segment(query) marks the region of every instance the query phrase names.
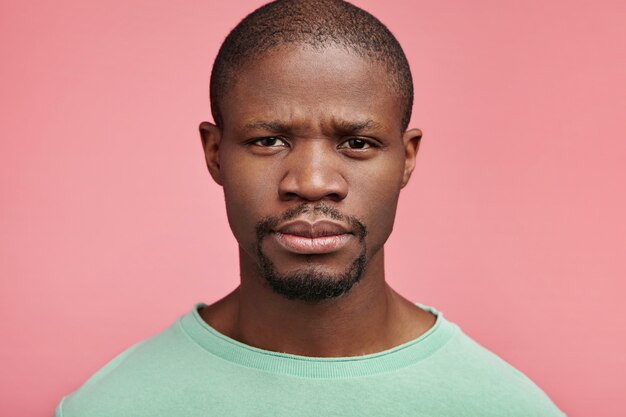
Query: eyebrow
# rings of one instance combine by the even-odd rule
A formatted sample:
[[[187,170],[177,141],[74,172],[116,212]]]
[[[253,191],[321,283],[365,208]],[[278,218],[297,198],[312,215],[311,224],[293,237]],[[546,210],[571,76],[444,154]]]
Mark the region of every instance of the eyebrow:
[[[343,134],[358,133],[367,129],[376,129],[381,127],[381,124],[370,119],[357,121],[336,120],[332,122],[332,125],[335,130]],[[243,127],[247,129],[263,129],[271,132],[278,133],[285,132],[291,130],[290,126],[286,123],[278,121],[268,121],[261,120],[248,123]]]
[[[288,126],[284,123],[277,121],[255,121],[246,124],[243,128],[250,129],[262,129],[270,131],[276,133],[283,132],[288,130]]]
[[[364,130],[371,129],[376,129],[381,127],[381,124],[370,119],[352,122],[350,121],[335,121],[333,124],[335,129],[340,132],[345,134],[354,133],[358,133]]]

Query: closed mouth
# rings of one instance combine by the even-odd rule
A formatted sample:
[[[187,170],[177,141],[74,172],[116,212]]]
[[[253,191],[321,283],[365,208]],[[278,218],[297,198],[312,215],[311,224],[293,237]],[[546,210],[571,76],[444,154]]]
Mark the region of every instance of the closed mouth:
[[[280,226],[275,230],[273,234],[277,242],[286,250],[291,253],[312,255],[317,254],[325,254],[335,252],[344,247],[351,239],[354,235],[351,230],[342,224],[324,220],[318,221],[311,223],[301,220],[297,220]]]
[[[349,228],[339,223],[333,222],[326,220],[311,222],[312,223],[302,220],[289,222],[275,229],[275,233],[278,233],[286,235],[293,235],[305,238],[313,239],[323,237],[334,236],[348,234],[353,234]]]

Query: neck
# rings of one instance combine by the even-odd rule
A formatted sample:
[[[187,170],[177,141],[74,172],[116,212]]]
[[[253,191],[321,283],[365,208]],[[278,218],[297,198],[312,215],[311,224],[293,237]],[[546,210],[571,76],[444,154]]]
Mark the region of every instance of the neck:
[[[339,357],[363,355],[382,351],[417,337],[434,323],[433,317],[401,297],[384,281],[384,255],[382,249],[370,259],[361,279],[349,292],[335,299],[313,302],[290,300],[276,293],[266,285],[254,266],[245,261],[241,262],[241,285],[228,296],[203,310],[202,317],[220,332],[243,343],[266,350],[316,357]]]

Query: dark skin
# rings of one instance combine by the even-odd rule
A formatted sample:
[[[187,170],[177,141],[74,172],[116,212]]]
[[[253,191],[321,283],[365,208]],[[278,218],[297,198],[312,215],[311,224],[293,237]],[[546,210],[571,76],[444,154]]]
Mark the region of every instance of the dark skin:
[[[384,280],[384,245],[392,230],[400,190],[407,184],[415,165],[421,134],[419,129],[401,130],[402,110],[396,93],[389,87],[386,66],[336,47],[315,50],[302,46],[287,46],[273,49],[238,72],[237,80],[221,104],[223,129],[204,121],[200,128],[207,165],[214,180],[223,187],[230,226],[239,244],[240,286],[224,298],[201,310],[202,318],[221,333],[246,344],[267,350],[316,357],[339,357],[363,355],[383,351],[416,338],[433,326],[435,317],[399,295]],[[323,203],[362,221],[368,231],[363,243],[367,249],[365,269],[360,281],[342,296],[322,301],[290,300],[272,290],[261,275],[258,262],[255,225],[266,216],[275,216],[304,203]],[[269,237],[259,244],[280,274],[312,270],[321,271],[328,276],[338,276],[358,255],[362,247],[356,238],[332,253],[302,255],[286,250]],[[309,222],[325,218],[317,212],[301,216]]]

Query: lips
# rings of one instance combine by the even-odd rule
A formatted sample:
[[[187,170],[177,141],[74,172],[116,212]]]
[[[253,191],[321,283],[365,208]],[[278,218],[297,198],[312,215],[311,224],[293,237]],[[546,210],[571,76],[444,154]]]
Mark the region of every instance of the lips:
[[[285,223],[279,227],[274,231],[273,235],[278,243],[287,251],[298,254],[322,254],[331,253],[337,251],[346,245],[354,236],[349,229],[342,224],[324,220],[311,223],[301,220]]]

